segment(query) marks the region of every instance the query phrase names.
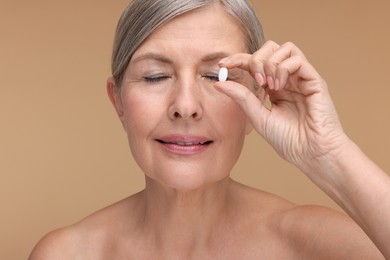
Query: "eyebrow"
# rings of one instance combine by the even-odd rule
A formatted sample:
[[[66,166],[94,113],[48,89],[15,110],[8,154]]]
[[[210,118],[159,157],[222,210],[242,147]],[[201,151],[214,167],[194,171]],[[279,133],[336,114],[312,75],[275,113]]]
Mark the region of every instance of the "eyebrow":
[[[164,63],[169,64],[173,64],[173,61],[170,59],[160,54],[151,52],[150,53],[146,53],[137,57],[133,60],[134,63],[145,60],[155,60]]]
[[[212,53],[207,55],[201,58],[202,62],[208,62],[216,60],[219,60],[228,56],[230,55],[224,52],[215,52],[217,53]]]
[[[133,60],[133,63],[136,63],[145,60],[155,60],[164,63],[169,64],[173,64],[173,61],[167,57],[157,53],[150,52],[141,55],[137,57]],[[202,57],[201,60],[203,62],[208,62],[216,60],[219,60],[225,57],[229,56],[230,55],[224,52],[218,52],[214,53],[208,54]]]

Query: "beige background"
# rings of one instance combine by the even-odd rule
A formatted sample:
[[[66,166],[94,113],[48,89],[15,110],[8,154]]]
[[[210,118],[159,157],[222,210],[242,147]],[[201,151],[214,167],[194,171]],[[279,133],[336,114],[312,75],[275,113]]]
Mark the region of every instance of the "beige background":
[[[143,176],[130,157],[125,136],[105,93],[105,81],[109,73],[111,49],[114,29],[118,18],[128,1],[124,0],[109,1],[95,0],[65,1],[44,0],[28,1],[0,0],[0,238],[0,260],[25,259],[38,239],[52,229],[72,223],[105,206],[129,195],[143,188]],[[351,0],[316,1],[306,0],[297,1],[266,0],[253,1],[263,23],[267,38],[279,42],[292,41],[298,44],[327,81],[347,132],[361,146],[363,150],[389,173],[390,169],[389,153],[390,147],[390,102],[389,67],[390,55],[390,2],[386,0],[361,1]],[[241,159],[233,173],[234,178],[248,184],[280,195],[297,203],[315,203],[337,208],[328,198],[300,173],[283,161],[256,135],[250,135]]]

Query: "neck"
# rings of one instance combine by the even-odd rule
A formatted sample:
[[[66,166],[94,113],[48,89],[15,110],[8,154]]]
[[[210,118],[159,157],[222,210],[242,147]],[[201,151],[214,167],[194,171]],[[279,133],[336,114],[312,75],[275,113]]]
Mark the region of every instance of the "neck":
[[[160,185],[151,180],[147,180],[143,196],[145,204],[143,223],[144,232],[154,237],[156,245],[162,249],[167,250],[182,248],[184,250],[195,250],[194,246],[199,248],[207,245],[210,241],[227,220],[228,213],[231,212],[232,202],[230,192],[234,182],[229,177],[218,182],[197,190],[187,191],[180,191],[167,188]]]

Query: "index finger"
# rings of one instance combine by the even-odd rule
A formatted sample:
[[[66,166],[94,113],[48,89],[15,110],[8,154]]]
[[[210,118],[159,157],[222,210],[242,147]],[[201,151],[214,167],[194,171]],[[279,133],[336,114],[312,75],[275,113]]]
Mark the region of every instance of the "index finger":
[[[244,69],[245,70],[249,72],[250,72],[250,67],[249,65],[252,55],[247,53],[237,53],[224,58],[218,62],[218,65],[221,67],[225,67],[229,69],[236,68]]]
[[[239,68],[248,71],[257,82],[260,85],[266,84],[265,80],[266,76],[264,69],[264,64],[266,61],[280,46],[276,43],[272,41],[267,41],[259,50],[252,54],[242,53],[234,54],[223,59],[219,63],[219,67],[225,67],[229,69],[234,68]]]
[[[262,70],[260,70],[260,71],[255,68],[253,68],[252,54],[244,53],[238,53],[229,56],[219,61],[218,65],[221,67],[224,67],[228,69],[233,69],[238,68],[246,71],[250,73],[250,74],[256,81],[260,86],[264,84],[265,82],[262,76],[256,76],[256,74],[260,75]]]

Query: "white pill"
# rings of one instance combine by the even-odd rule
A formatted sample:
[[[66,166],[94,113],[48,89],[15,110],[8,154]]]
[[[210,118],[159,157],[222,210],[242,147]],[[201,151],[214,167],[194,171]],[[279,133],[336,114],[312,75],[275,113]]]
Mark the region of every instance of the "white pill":
[[[227,80],[228,76],[228,72],[227,68],[223,67],[221,68],[220,68],[218,76],[219,81],[223,81],[222,82]]]

